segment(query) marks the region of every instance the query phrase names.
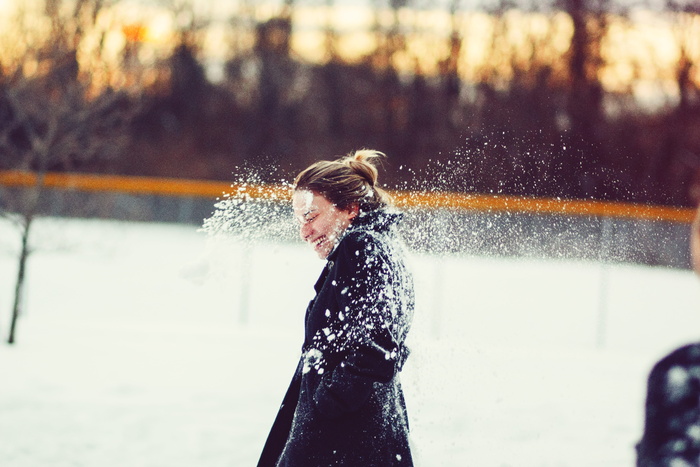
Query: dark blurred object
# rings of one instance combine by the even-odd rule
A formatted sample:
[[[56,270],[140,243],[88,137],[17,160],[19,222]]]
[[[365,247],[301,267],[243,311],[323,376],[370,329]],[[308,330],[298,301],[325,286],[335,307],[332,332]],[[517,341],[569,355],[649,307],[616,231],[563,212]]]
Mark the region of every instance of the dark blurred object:
[[[694,343],[677,349],[658,362],[651,371],[648,382],[644,435],[637,447],[637,467],[690,467],[700,465],[700,344]]]

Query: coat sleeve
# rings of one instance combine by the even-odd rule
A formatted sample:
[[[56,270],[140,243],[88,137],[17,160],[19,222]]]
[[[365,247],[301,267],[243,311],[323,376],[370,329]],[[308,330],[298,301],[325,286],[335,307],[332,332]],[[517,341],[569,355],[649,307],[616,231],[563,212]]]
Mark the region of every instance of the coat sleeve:
[[[336,329],[331,334],[342,348],[340,360],[336,362],[322,375],[313,393],[314,404],[322,416],[333,418],[359,409],[368,399],[376,383],[387,383],[393,378],[397,370],[399,346],[393,331],[393,317],[397,313],[392,308],[397,285],[392,283],[391,261],[372,238],[367,235],[344,239],[339,246],[335,283],[336,298],[339,306],[339,313],[335,320]]]

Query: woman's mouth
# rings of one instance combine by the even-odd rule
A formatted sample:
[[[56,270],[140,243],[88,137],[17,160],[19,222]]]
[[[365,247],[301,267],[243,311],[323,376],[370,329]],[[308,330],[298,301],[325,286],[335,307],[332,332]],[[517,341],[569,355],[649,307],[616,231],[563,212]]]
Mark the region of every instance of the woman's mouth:
[[[320,246],[325,242],[326,238],[325,236],[321,236],[319,237],[311,243],[313,248],[316,249]]]

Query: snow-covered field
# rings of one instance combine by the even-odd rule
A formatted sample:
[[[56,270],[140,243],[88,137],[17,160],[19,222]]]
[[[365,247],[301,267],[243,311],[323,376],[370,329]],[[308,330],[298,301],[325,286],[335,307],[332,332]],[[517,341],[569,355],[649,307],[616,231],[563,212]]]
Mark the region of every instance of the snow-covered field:
[[[16,346],[0,345],[0,467],[84,466],[89,467],[205,467],[254,465],[299,356],[303,313],[322,263],[302,244],[260,243],[250,246],[212,239],[190,226],[48,219],[37,225],[24,315],[19,324]],[[646,374],[655,360],[675,346],[700,338],[700,283],[691,272],[624,265],[459,256],[436,257],[413,255],[419,306],[411,337],[412,355],[403,373],[417,466],[534,467],[617,467],[634,465],[634,444],[641,435]],[[0,222],[0,334],[6,339],[14,278],[17,237],[9,225]]]

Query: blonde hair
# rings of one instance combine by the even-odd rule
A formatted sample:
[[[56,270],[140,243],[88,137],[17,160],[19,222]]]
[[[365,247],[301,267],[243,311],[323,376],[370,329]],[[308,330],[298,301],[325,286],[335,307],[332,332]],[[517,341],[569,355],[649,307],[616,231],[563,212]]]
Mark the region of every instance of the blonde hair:
[[[346,210],[354,204],[358,205],[361,212],[366,212],[382,208],[391,204],[391,198],[384,190],[377,185],[378,175],[376,161],[386,156],[382,152],[368,149],[361,149],[333,161],[319,161],[313,164],[298,174],[294,182],[294,190],[307,190],[319,193],[341,210]]]

